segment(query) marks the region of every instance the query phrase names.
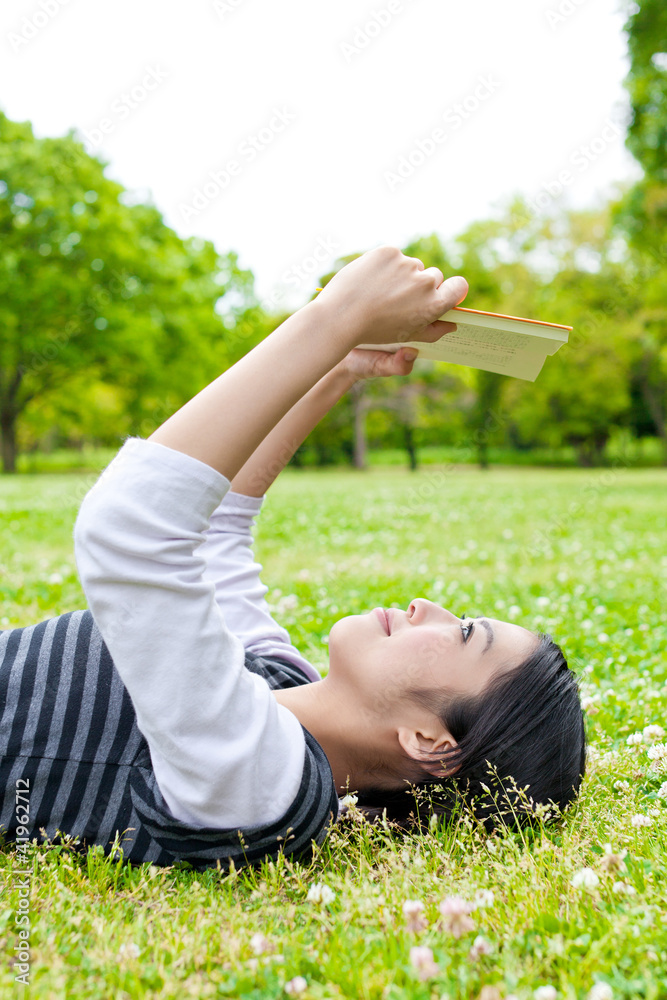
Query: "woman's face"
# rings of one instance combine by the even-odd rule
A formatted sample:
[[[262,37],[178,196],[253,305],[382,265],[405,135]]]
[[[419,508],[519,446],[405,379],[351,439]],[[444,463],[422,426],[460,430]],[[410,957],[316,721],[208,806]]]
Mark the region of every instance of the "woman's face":
[[[424,598],[417,598],[410,603],[407,611],[393,608],[345,617],[335,623],[329,634],[329,676],[332,683],[344,685],[364,705],[378,716],[405,702],[408,692],[436,690],[455,695],[477,695],[483,691],[493,676],[518,666],[536,648],[538,641],[535,634],[518,625],[483,617],[463,620],[448,610]]]

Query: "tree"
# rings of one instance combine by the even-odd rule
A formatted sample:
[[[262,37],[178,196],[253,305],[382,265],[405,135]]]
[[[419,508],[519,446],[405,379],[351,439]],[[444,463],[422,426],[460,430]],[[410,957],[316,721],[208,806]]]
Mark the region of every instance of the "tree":
[[[195,238],[182,241],[163,222],[155,206],[137,203],[121,185],[104,176],[106,164],[88,155],[74,137],[35,139],[30,124],[13,122],[0,112],[0,427],[4,471],[16,469],[18,419],[30,408],[48,399],[53,407],[66,398],[70,420],[75,402],[67,390],[84,376],[88,384],[109,382],[117,386],[122,399],[123,424],[114,434],[151,429],[214,374],[224,357],[225,325],[215,306],[236,284],[247,290],[247,280],[231,258],[220,258],[211,243]]]
[[[636,345],[638,349],[633,360],[632,383],[663,442],[664,460],[667,465],[667,306],[665,292],[667,278],[667,8],[662,0],[637,0],[626,23],[630,61],[630,70],[625,82],[631,104],[632,117],[626,141],[627,146],[644,171],[644,176],[628,193],[618,207],[617,214],[640,258],[634,265],[648,277],[646,300],[638,317],[641,326]]]
[[[631,209],[626,218],[633,233],[645,245],[651,245],[664,252],[664,239],[660,241],[667,225],[667,8],[662,0],[637,0],[626,23],[630,61],[630,70],[625,82],[631,103],[632,116],[625,143],[644,171],[644,178],[633,190],[628,204]],[[653,232],[645,230],[646,222],[652,223]]]

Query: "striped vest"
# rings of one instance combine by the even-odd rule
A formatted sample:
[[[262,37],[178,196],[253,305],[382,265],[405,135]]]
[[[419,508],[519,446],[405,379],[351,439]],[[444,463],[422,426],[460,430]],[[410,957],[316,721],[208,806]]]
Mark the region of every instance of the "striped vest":
[[[187,862],[195,868],[245,866],[282,853],[308,857],[314,841],[320,845],[338,812],[338,800],[330,766],[320,745],[304,727],[306,746],[303,775],[298,794],[279,821],[244,829],[216,829],[190,825],[175,818],[163,798],[153,772],[148,745],[137,725],[133,706],[90,611],[74,611],[29,627],[0,631],[0,837],[10,842],[22,841],[28,828],[30,840],[59,842],[59,832],[79,839],[78,850],[100,844],[106,853],[137,863],[150,862],[160,866]],[[264,677],[270,688],[284,688],[309,682],[296,667],[278,658],[265,658],[246,652],[246,668]]]

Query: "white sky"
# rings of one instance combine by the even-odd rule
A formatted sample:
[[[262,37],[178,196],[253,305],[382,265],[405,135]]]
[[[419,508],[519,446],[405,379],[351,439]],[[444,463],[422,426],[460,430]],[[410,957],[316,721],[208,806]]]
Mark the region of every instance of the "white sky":
[[[627,101],[621,83],[627,71],[621,0],[378,0],[374,2],[297,0],[7,0],[0,10],[0,106],[11,119],[32,121],[37,136],[62,135],[71,127],[87,134],[86,149],[110,161],[106,174],[152,200],[179,235],[200,235],[212,240],[220,251],[237,250],[242,265],[255,271],[259,293],[296,306],[307,299],[316,282],[294,272],[320,246],[317,274],[326,271],[336,256],[389,242],[398,245],[434,231],[450,239],[470,222],[491,215],[500,203],[519,191],[532,200],[565,169],[568,173],[562,195],[542,199],[548,207],[588,205],[639,172],[623,145],[623,129],[608,128],[608,119],[622,120]],[[238,171],[216,195],[209,173],[222,170],[234,160]],[[425,160],[404,179],[394,179],[402,156]],[[431,155],[424,157],[416,147],[440,127]],[[196,211],[183,210],[208,181],[211,185]],[[151,90],[142,90],[142,81],[152,70]],[[259,148],[251,152],[252,137],[260,135]],[[465,120],[454,107],[465,102]],[[95,132],[107,118],[107,133]]]

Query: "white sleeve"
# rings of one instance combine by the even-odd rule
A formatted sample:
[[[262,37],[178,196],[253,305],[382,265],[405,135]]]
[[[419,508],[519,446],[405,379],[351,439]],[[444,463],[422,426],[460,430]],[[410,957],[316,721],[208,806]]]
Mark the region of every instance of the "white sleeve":
[[[203,577],[214,584],[216,600],[231,631],[239,637],[245,649],[263,656],[278,656],[299,667],[311,682],[320,680],[320,675],[292,644],[288,632],[273,619],[265,597],[269,589],[260,580],[261,565],[254,559],[252,530],[264,500],[229,491],[211,517],[205,540],[198,552],[207,562]]]
[[[201,545],[210,517],[229,488],[229,481],[208,465],[158,443],[132,438],[124,446],[83,500],[74,529],[75,554],[82,585],[95,620],[133,704],[139,729],[147,739],[157,783],[174,816],[182,821],[217,828],[246,827],[279,819],[296,797],[303,772],[306,743],[297,717],[276,701],[263,678],[245,669],[242,641],[230,631],[215,600],[213,584],[203,578],[204,560],[195,550]]]

